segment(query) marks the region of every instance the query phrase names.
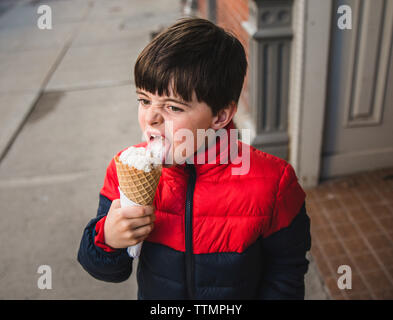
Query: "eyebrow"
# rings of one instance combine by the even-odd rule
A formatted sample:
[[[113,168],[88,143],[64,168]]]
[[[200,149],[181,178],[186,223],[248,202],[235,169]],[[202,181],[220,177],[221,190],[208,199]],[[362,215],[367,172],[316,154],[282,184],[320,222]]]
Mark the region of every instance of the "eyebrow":
[[[164,102],[173,102],[184,105],[184,106],[191,107],[190,105],[183,101],[174,99],[172,98],[167,98],[169,99],[164,99]],[[137,90],[136,89],[136,93],[139,94],[146,96],[148,98],[149,98],[148,95],[141,91]]]

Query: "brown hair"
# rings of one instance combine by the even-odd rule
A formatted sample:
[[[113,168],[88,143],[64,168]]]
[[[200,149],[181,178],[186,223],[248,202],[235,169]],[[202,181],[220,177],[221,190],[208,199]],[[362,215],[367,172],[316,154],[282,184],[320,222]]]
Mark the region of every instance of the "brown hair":
[[[244,48],[238,39],[227,31],[207,20],[198,18],[183,18],[157,35],[144,49],[137,58],[134,70],[134,77],[136,87],[158,95],[170,95],[169,84],[173,85],[174,94],[179,96],[185,101],[191,101],[194,90],[199,102],[203,101],[212,109],[214,116],[220,110],[226,107],[233,101],[238,102],[247,68],[247,62]]]

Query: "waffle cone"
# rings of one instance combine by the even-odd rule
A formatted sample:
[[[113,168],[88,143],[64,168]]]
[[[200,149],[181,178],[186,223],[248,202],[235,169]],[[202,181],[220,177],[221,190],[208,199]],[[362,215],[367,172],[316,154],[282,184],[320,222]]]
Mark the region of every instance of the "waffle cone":
[[[120,188],[126,197],[136,203],[142,205],[151,205],[154,199],[157,187],[161,174],[161,166],[155,168],[148,172],[134,168],[122,163],[117,156],[114,158],[116,166],[119,184]]]

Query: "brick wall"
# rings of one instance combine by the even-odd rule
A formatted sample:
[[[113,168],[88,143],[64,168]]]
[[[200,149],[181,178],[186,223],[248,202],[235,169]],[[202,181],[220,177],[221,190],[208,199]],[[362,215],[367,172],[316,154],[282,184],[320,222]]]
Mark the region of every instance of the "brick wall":
[[[247,33],[241,25],[242,22],[248,20],[248,0],[216,0],[216,23],[220,26],[232,32],[240,41],[244,47],[246,52],[247,60],[248,58],[248,42],[249,38]],[[248,81],[247,80],[248,76],[246,75],[244,84],[242,94],[240,98],[242,104],[245,108],[245,112],[249,112],[248,93],[248,88],[247,90]],[[207,18],[207,0],[198,0],[198,12],[201,17]]]
[[[198,12],[201,17],[206,18],[207,18],[207,0],[198,0]]]

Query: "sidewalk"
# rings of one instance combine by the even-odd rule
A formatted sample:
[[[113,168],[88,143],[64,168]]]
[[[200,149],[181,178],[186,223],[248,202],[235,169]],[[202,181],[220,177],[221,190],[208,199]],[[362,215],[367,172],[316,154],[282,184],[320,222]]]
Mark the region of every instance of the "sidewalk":
[[[0,128],[0,152],[3,156],[0,166],[0,239],[1,264],[0,269],[0,298],[5,299],[136,299],[135,271],[130,280],[120,284],[109,284],[95,280],[83,270],[75,259],[84,227],[97,211],[99,189],[102,185],[106,167],[114,153],[129,145],[137,143],[141,136],[135,115],[136,99],[132,82],[132,68],[138,53],[149,41],[151,32],[163,25],[171,24],[179,15],[178,0],[155,1],[151,0],[132,1],[133,6],[129,6],[129,1],[105,1],[54,0],[50,1],[19,1],[0,16]],[[53,30],[38,30],[37,25],[37,6],[43,3],[48,4],[52,9]],[[38,275],[37,270],[40,265],[50,265],[52,270],[52,290],[38,290],[37,285]],[[114,114],[118,117],[107,117]]]
[[[100,282],[88,275],[75,260],[83,229],[97,210],[98,192],[102,184],[106,167],[115,152],[140,140],[141,134],[138,127],[132,71],[136,57],[149,40],[151,32],[171,23],[180,16],[180,0],[134,0],[131,7],[129,1],[80,0],[21,0],[2,8],[0,19],[0,145],[0,249],[2,261],[0,265],[0,299],[136,299],[135,271],[128,281],[118,284]],[[326,295],[318,272],[311,257],[312,264],[306,278],[306,299],[325,299]],[[52,9],[53,30],[38,30],[37,25],[37,6],[47,3]],[[39,265],[49,265],[52,270],[52,290],[37,289]]]

